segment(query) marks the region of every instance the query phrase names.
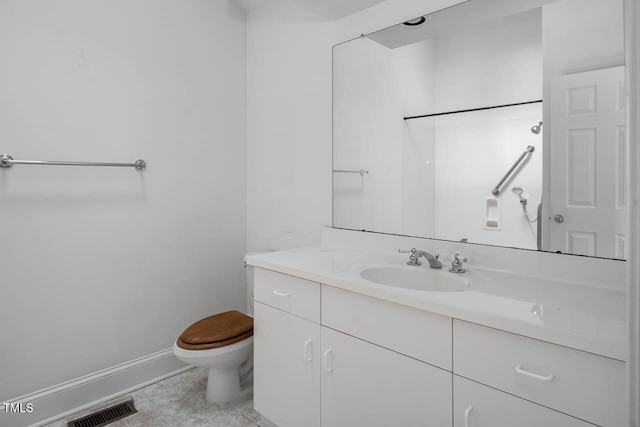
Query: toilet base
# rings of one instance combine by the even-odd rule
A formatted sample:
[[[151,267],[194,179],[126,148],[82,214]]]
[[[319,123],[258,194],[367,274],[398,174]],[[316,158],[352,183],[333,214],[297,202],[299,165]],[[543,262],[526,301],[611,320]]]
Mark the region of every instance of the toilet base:
[[[238,368],[234,368],[229,370],[223,370],[212,368],[209,370],[206,396],[206,400],[211,403],[228,403],[237,400],[241,395],[240,376],[239,378]]]

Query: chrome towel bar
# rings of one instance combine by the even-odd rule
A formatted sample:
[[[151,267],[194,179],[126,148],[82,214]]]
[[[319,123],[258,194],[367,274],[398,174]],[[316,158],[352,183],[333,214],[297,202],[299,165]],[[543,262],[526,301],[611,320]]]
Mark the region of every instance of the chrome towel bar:
[[[495,196],[500,196],[500,188],[513,172],[520,164],[522,162],[526,155],[535,151],[535,146],[529,145],[519,157],[510,169],[506,173],[491,192]]]
[[[133,163],[117,163],[95,162],[82,162],[60,161],[45,161],[23,160],[16,160],[11,156],[3,153],[0,157],[0,167],[9,168],[17,164],[34,165],[50,165],[73,166],[97,166],[120,167],[133,167],[137,170],[145,170],[147,165],[145,161],[141,159],[138,160]]]
[[[338,170],[334,169],[333,172],[336,173],[357,173],[364,177],[365,174],[369,174],[369,171],[367,170],[362,169],[358,170]]]

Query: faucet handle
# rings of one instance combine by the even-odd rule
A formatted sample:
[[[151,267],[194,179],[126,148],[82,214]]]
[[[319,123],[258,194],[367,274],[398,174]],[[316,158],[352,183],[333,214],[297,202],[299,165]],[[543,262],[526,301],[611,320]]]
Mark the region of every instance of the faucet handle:
[[[467,258],[465,257],[464,257],[461,259],[459,258],[460,254],[459,252],[456,252],[452,255],[454,256],[454,260],[453,261],[457,263],[461,263],[461,261],[463,262],[467,262]]]
[[[406,263],[409,265],[416,266],[420,266],[421,264],[419,261],[419,259],[422,254],[422,252],[417,250],[413,248],[409,250],[404,250],[398,249],[399,254],[400,253],[411,253],[411,255],[409,255],[409,261]]]
[[[463,267],[462,269],[463,262],[467,262],[467,258],[466,257],[461,259],[459,258],[460,254],[457,250],[453,255],[454,258],[451,265],[451,268],[448,270],[453,273],[463,273],[466,271]]]
[[[406,250],[398,249],[399,254],[400,253],[404,253],[421,254],[426,253],[426,252],[419,250],[415,249],[417,248],[413,248],[409,250]],[[439,254],[434,254],[435,259],[439,259]]]
[[[409,251],[409,249],[405,250],[401,249],[398,249],[398,252],[401,253],[415,253],[417,250],[414,248],[410,249]]]

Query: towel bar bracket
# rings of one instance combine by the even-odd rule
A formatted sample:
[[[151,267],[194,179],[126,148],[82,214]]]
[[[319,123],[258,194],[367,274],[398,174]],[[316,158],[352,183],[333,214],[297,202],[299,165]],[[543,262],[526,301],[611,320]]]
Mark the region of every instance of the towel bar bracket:
[[[2,154],[1,156],[0,154],[0,167],[8,168],[13,166],[13,161],[14,159],[10,156],[6,154]]]

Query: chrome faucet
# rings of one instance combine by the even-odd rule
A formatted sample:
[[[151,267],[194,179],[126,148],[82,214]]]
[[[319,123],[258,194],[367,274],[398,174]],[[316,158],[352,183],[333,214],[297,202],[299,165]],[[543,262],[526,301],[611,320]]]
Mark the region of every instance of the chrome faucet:
[[[418,258],[422,257],[426,258],[429,264],[430,268],[441,268],[442,266],[441,262],[438,259],[439,255],[436,254],[435,256],[427,252],[419,250],[413,248],[410,250],[404,250],[398,249],[398,253],[410,253],[409,258],[408,265],[417,266],[421,265]]]

